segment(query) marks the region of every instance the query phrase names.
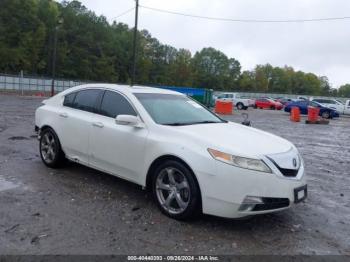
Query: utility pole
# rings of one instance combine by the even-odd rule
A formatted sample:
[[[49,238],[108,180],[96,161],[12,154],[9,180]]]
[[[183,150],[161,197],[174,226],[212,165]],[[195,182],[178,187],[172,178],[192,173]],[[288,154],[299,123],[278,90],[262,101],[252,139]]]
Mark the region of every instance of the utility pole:
[[[54,41],[53,46],[52,63],[52,75],[51,92],[51,96],[54,96],[55,92],[55,83],[56,65],[57,45],[58,37],[58,31],[61,24],[63,24],[63,18],[60,18],[58,21],[56,26],[54,30]]]
[[[56,62],[57,45],[57,41],[58,35],[57,37],[58,31],[58,26],[55,27],[54,38],[53,56],[52,59],[52,75],[51,92],[51,97],[54,96],[55,90],[55,80]]]
[[[135,25],[134,30],[133,47],[133,61],[132,78],[131,85],[132,87],[135,83],[136,79],[135,80],[136,74],[136,69],[137,51],[137,39],[138,21],[138,16],[139,0],[134,0],[136,1],[135,14]]]

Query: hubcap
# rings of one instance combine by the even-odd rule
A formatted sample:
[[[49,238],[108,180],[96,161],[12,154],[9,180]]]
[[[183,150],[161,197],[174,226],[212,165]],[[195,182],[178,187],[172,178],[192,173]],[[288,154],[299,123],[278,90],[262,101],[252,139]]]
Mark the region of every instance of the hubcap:
[[[169,167],[162,170],[158,175],[156,182],[156,194],[159,202],[166,211],[172,214],[179,214],[183,212],[187,207],[189,203],[191,195],[189,184],[184,174],[179,170],[175,168]]]
[[[45,162],[50,163],[51,163],[54,161],[56,154],[56,143],[54,137],[51,133],[47,132],[49,133],[45,133],[41,140],[41,154]]]

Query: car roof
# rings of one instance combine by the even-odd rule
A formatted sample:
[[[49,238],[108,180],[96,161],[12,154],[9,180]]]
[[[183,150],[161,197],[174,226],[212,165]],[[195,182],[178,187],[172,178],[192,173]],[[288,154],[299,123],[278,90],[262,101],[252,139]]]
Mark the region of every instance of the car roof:
[[[87,88],[100,88],[113,89],[117,91],[121,92],[125,94],[130,93],[128,94],[143,93],[166,94],[180,95],[184,95],[184,94],[177,92],[171,90],[153,87],[143,86],[131,86],[127,85],[111,84],[107,84],[100,83],[96,84],[88,84],[76,86],[68,89],[63,93],[66,93],[76,91]]]

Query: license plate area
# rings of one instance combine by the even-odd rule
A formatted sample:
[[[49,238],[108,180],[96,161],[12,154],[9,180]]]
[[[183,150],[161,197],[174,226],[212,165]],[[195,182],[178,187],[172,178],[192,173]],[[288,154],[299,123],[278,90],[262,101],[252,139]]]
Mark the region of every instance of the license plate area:
[[[294,203],[298,203],[306,199],[307,197],[307,185],[303,185],[305,186],[299,187],[294,189]]]

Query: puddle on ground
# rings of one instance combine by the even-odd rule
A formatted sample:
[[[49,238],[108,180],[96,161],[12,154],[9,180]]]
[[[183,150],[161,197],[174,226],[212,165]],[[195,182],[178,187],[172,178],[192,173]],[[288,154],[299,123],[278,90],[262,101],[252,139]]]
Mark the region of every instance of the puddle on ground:
[[[0,177],[0,192],[10,190],[18,187],[19,185],[16,184],[10,181],[5,180],[5,179]]]
[[[27,137],[19,136],[13,136],[7,139],[11,140],[15,140],[13,141],[18,140],[28,140],[28,138]]]

